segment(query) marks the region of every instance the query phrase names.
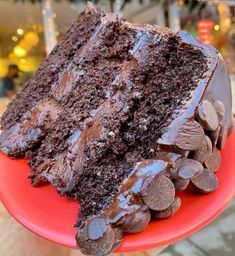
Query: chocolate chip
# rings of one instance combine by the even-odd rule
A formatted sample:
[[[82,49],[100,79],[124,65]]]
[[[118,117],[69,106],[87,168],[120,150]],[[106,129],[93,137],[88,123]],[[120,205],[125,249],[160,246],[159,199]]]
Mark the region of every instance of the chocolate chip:
[[[116,227],[114,231],[115,233],[115,242],[111,250],[112,253],[116,248],[117,248],[119,247],[123,240],[123,231],[121,229],[117,228]]]
[[[103,218],[95,218],[91,220],[88,225],[88,235],[91,240],[96,240],[100,238],[104,235],[107,230],[109,225],[105,219]]]
[[[149,160],[144,160],[140,162],[138,162],[135,168],[137,168],[136,171],[136,175],[140,178],[141,176],[141,180],[144,179],[144,182],[137,182],[134,188],[135,191],[140,191],[143,196],[147,190],[152,186],[152,184],[155,180],[157,175],[162,174],[166,176],[170,176],[169,167],[169,163],[166,161],[159,159],[147,159]]]
[[[207,159],[209,158],[212,153],[212,143],[209,137],[207,136],[205,136],[205,137],[202,144],[201,144],[199,148],[192,152],[191,157],[196,160],[202,163]]]
[[[112,250],[113,247],[115,243],[115,232],[111,225],[107,225],[106,231],[105,232],[102,237],[99,238],[95,240],[90,239],[90,234],[88,234],[88,231],[89,223],[85,223],[84,225],[80,226],[76,236],[76,240],[79,248],[80,248],[81,252],[88,255],[92,255],[101,256],[109,254]],[[93,230],[93,232],[97,232],[95,231]]]
[[[214,173],[212,171],[205,169],[203,173],[197,176],[192,179],[191,180],[192,183],[196,188],[199,192],[204,193],[209,193],[215,191],[218,186],[218,180]]]
[[[219,123],[221,124],[223,122],[225,114],[225,108],[223,102],[219,100],[215,100],[213,103],[213,105],[215,109],[218,116]]]
[[[157,154],[157,159],[159,159],[163,160],[172,164],[177,160],[182,157],[181,155],[173,152],[166,152],[162,151]]]
[[[156,177],[149,186],[148,189],[145,189],[142,194],[143,196],[143,200],[144,202],[150,209],[159,211],[165,209],[171,205],[174,200],[175,196],[175,189],[173,184],[170,179],[162,175],[157,175]]]
[[[221,127],[219,125],[217,129],[213,131],[209,131],[208,134],[210,138],[212,143],[212,145],[213,149],[216,145],[218,140]]]
[[[205,129],[210,130],[212,131],[217,129],[218,125],[219,125],[218,118],[216,111],[211,102],[204,100],[198,105],[197,110],[197,115],[199,119],[200,123]]]
[[[149,210],[146,210],[144,211],[140,209],[138,211],[125,216],[123,218],[120,223],[120,227],[124,232],[133,233],[137,233],[141,232],[145,229],[149,222],[151,218],[151,215]]]
[[[201,163],[193,159],[179,159],[176,163],[172,170],[172,174],[173,178],[190,179],[198,175],[203,172],[204,169]]]
[[[221,164],[221,156],[220,151],[216,148],[214,148],[212,154],[204,163],[205,167],[211,171],[216,172],[219,168]]]
[[[186,189],[189,184],[190,180],[180,179],[173,179],[173,183],[175,188],[175,190],[180,191],[182,191]]]
[[[185,121],[181,126],[176,137],[175,141],[175,145],[179,148],[187,151],[191,151],[196,149],[202,144],[204,137],[204,132],[200,124],[195,121]]]
[[[159,219],[163,219],[171,217],[171,216],[177,212],[181,205],[181,199],[178,197],[176,197],[172,204],[167,208],[166,209],[161,211],[156,211],[152,213],[154,214],[152,214],[154,218]]]
[[[227,138],[228,134],[228,130],[227,125],[223,125],[220,130],[219,136],[218,138],[217,145],[218,149],[223,149],[225,145]]]
[[[115,241],[121,241],[123,237],[123,231],[121,229],[117,228],[115,228]]]
[[[189,154],[190,151],[183,150],[179,148],[175,145],[167,145],[159,144],[159,150],[160,152],[157,154],[160,154],[160,158],[161,160],[161,151],[164,155],[165,154],[168,152],[170,153],[168,154],[175,154],[182,157],[186,157],[187,158]],[[177,157],[171,157],[171,159],[175,158]],[[158,155],[157,156],[158,158]]]

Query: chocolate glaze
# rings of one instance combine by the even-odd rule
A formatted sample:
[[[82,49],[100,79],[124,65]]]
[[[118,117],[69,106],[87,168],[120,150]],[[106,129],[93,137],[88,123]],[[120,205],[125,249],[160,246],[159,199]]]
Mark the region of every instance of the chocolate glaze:
[[[140,194],[145,181],[146,181],[150,178],[154,178],[157,175],[161,173],[167,174],[169,171],[168,163],[162,160],[146,160],[136,164],[136,165],[131,172],[129,177],[123,183],[121,187],[120,191],[113,201],[112,205],[109,208],[108,212],[103,215],[109,219],[110,223],[115,223],[125,216],[136,211],[141,208],[143,204]]]

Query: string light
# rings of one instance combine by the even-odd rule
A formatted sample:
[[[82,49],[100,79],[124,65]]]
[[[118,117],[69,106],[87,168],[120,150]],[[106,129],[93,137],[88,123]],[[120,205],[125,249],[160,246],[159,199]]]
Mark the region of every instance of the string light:
[[[214,30],[217,31],[220,29],[220,25],[218,24],[217,23],[214,27]]]
[[[18,37],[17,36],[13,36],[11,37],[12,41],[17,42],[18,41]]]
[[[19,35],[23,35],[24,34],[24,30],[20,28],[17,29],[17,34]]]

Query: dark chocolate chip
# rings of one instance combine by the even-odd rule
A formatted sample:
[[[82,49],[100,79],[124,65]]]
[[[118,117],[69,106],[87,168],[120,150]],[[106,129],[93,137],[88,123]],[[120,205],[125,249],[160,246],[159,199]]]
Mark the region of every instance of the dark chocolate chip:
[[[216,172],[219,168],[221,164],[221,155],[219,150],[215,147],[213,150],[212,154],[204,163],[205,167],[211,171]]]
[[[190,180],[181,179],[177,178],[179,179],[173,179],[173,183],[175,187],[175,190],[180,191],[182,191],[186,189],[189,184]]]
[[[217,129],[213,131],[209,131],[208,134],[208,136],[210,137],[212,144],[213,149],[216,145],[218,140],[221,127],[219,125]]]
[[[149,222],[151,218],[151,215],[149,210],[146,210],[144,211],[140,209],[138,211],[125,216],[123,218],[120,223],[120,227],[124,232],[133,233],[137,233],[141,232],[145,229]]]
[[[111,250],[112,253],[116,248],[117,248],[119,247],[123,240],[123,231],[121,229],[117,228],[116,227],[114,231],[115,233],[115,242]]]
[[[214,130],[216,130],[219,124],[218,119],[218,117],[215,109],[211,102],[207,101],[208,100],[204,100],[198,105],[197,110],[197,115],[199,119],[200,123],[205,129],[213,131]]]
[[[162,151],[157,154],[157,159],[160,159],[173,164],[176,161],[183,156],[180,155],[180,154],[172,152],[166,152]]]
[[[191,157],[196,160],[202,163],[207,159],[209,158],[212,153],[212,143],[209,137],[207,136],[205,136],[205,137],[202,144],[201,144],[199,148],[192,152],[192,153]]]
[[[192,183],[199,192],[204,193],[209,193],[215,191],[218,186],[218,180],[214,173],[212,171],[205,169],[203,173],[197,176],[192,179],[191,180]]]
[[[200,124],[195,121],[187,121],[183,123],[180,128],[177,135],[176,134],[175,145],[179,148],[187,151],[191,151],[196,149],[202,144],[204,137],[204,133],[203,129],[200,125]]]
[[[99,218],[99,217],[91,220],[88,225],[88,235],[91,240],[96,240],[100,238],[104,235],[107,230],[109,225],[105,219],[103,218]]]
[[[189,154],[190,151],[188,151],[181,149],[175,145],[167,145],[159,144],[159,151],[162,152],[164,153],[162,154],[169,152],[170,154],[174,154],[178,155],[182,157],[186,157],[187,158]]]
[[[225,114],[225,108],[223,102],[219,100],[215,100],[213,103],[213,105],[215,109],[218,116],[219,123],[221,124],[223,122]]]
[[[133,189],[136,191],[140,191],[142,195],[147,191],[154,181],[156,177],[157,174],[158,176],[161,172],[161,175],[170,176],[169,167],[169,163],[163,160],[155,159],[147,159],[149,160],[144,160],[140,162],[137,163],[137,168],[136,175],[145,181],[143,182],[137,182]]]
[[[201,163],[193,159],[187,159],[183,158],[185,159],[179,159],[176,163],[172,170],[172,177],[178,179],[176,178],[187,179],[191,179],[191,178],[196,176],[203,172],[204,169]]]
[[[115,243],[115,232],[111,225],[108,225],[106,230],[102,237],[98,239],[94,240],[90,239],[89,235],[88,234],[88,227],[89,223],[87,223],[79,227],[76,237],[77,244],[83,254],[101,256],[108,255],[112,250]]]
[[[143,200],[144,202],[150,209],[158,211],[163,210],[170,206],[174,200],[175,196],[175,189],[173,184],[170,179],[166,177],[163,175],[157,175],[153,181],[149,185],[148,189],[145,189],[142,195],[143,195]]]
[[[219,150],[220,148],[220,150],[224,148],[227,138],[228,134],[228,130],[227,125],[223,125],[220,130],[219,137],[218,136],[217,146]]]
[[[161,211],[157,211],[153,212],[153,217],[157,219],[163,219],[171,217],[171,216],[177,212],[181,205],[181,199],[178,197],[176,197],[172,204],[167,208],[166,209]]]

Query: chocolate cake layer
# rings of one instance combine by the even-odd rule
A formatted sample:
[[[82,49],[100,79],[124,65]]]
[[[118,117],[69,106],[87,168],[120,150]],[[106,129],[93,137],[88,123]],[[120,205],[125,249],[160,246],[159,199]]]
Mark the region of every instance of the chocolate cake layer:
[[[91,255],[106,255],[115,249],[121,242],[123,232],[137,233],[143,231],[151,218],[168,218],[180,208],[180,200],[176,196],[176,191],[186,189],[190,181],[198,192],[207,193],[214,191],[219,183],[215,175],[220,163],[220,150],[224,146],[227,135],[232,130],[231,90],[227,72],[223,59],[214,48],[200,44],[185,32],[175,33],[168,29],[150,25],[135,25],[99,10],[88,4],[86,9],[68,31],[61,43],[41,66],[33,78],[11,104],[2,119],[3,132],[0,137],[0,149],[12,157],[29,157],[32,170],[30,177],[34,187],[50,182],[59,193],[78,200],[81,207],[79,215],[77,242],[83,253]]]
[[[17,95],[16,99],[11,103],[9,105],[6,111],[1,118],[1,125],[2,129],[7,129],[14,125],[23,115],[27,111],[37,104],[38,101],[48,96],[51,89],[51,85],[57,82],[60,76],[62,71],[66,68],[73,59],[74,56],[81,47],[84,46],[99,23],[103,12],[97,12],[94,8],[88,7],[84,12],[80,14],[77,20],[73,23],[65,34],[60,44],[54,48],[52,52],[46,60],[42,63],[32,79],[25,84],[24,88],[21,93]]]

